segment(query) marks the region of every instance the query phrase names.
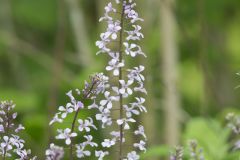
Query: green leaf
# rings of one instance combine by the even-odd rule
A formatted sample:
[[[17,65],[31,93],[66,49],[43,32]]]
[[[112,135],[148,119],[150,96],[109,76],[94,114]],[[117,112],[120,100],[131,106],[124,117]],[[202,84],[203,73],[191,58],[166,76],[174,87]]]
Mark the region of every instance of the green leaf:
[[[186,141],[190,139],[196,139],[201,147],[203,148],[205,158],[211,160],[216,160],[214,159],[221,160],[225,160],[226,155],[227,157],[229,145],[227,143],[227,139],[229,135],[229,130],[225,129],[223,129],[219,123],[220,122],[218,122],[214,120],[208,120],[201,118],[196,118],[194,119],[193,119],[187,124],[186,129],[184,135],[184,140]]]

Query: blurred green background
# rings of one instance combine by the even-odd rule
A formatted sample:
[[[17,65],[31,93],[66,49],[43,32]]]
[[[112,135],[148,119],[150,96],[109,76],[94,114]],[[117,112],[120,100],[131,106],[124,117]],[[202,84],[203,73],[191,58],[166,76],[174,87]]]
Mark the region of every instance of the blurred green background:
[[[174,143],[185,144],[185,139],[196,138],[205,149],[208,159],[212,160],[229,159],[234,159],[232,155],[227,155],[232,144],[229,139],[230,134],[225,127],[224,118],[227,112],[239,112],[240,89],[234,89],[239,85],[240,77],[236,74],[240,69],[240,0],[178,0],[168,8],[168,0],[138,0],[137,10],[145,20],[142,24],[145,37],[141,43],[143,49],[148,56],[146,60],[138,59],[137,62],[146,65],[146,85],[148,92],[146,105],[149,112],[140,118],[145,123],[149,139],[149,151],[142,158],[152,160],[169,154],[167,144],[172,147]],[[0,0],[0,100],[12,100],[17,104],[16,109],[19,113],[18,121],[25,125],[26,129],[23,135],[26,139],[28,148],[32,148],[33,152],[41,158],[44,154],[42,150],[46,148],[49,141],[49,132],[48,121],[53,115],[59,105],[65,104],[68,100],[65,93],[71,89],[83,87],[84,82],[92,73],[103,72],[107,61],[104,56],[96,56],[97,48],[94,42],[99,39],[99,34],[105,30],[105,25],[98,23],[98,18],[103,15],[106,0]],[[163,22],[172,21],[177,32],[170,41],[165,40]],[[165,58],[169,55],[165,46],[169,41],[175,48],[172,54],[177,57],[166,74],[165,69],[169,63],[165,63]],[[172,85],[174,89],[173,98],[168,93],[167,79],[168,75],[176,72],[178,74]],[[164,7],[170,11],[170,17],[164,15]],[[169,104],[174,106],[172,111],[167,108]],[[175,131],[170,136],[167,131]],[[171,29],[165,33],[171,34]],[[97,134],[102,135],[101,130]]]

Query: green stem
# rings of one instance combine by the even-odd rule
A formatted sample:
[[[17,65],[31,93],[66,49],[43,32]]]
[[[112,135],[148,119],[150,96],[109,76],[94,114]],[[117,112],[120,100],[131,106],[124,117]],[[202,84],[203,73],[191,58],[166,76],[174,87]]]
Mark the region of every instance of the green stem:
[[[119,61],[122,62],[123,62],[123,53],[122,49],[123,39],[123,34],[124,18],[124,10],[125,8],[123,2],[122,3],[121,19],[120,26],[121,26],[119,42]],[[120,136],[119,153],[119,160],[121,160],[123,157],[123,124],[121,124],[119,129],[120,131]],[[119,102],[120,108],[120,117],[118,118],[122,119],[123,117],[123,98],[121,94],[120,93],[120,98]],[[119,68],[119,80],[122,80],[123,76],[122,72],[122,68]],[[119,81],[119,90],[122,87]]]
[[[78,108],[74,116],[73,121],[71,127],[71,133],[73,133],[75,128],[76,121],[80,110],[80,108]],[[97,83],[95,80],[92,84],[92,85],[88,92],[83,96],[83,100],[87,99],[88,97],[91,93],[94,87]],[[69,157],[70,160],[73,160],[73,143],[71,143],[70,147],[70,151],[68,152],[70,152]],[[72,138],[70,138],[71,140],[72,141]]]

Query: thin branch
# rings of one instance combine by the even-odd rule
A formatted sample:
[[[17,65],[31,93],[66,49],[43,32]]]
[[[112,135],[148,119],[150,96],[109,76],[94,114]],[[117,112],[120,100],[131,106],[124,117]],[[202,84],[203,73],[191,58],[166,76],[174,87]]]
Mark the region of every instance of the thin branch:
[[[89,43],[89,39],[87,34],[87,30],[85,26],[84,18],[83,13],[80,8],[77,0],[65,0],[67,5],[69,9],[70,22],[72,27],[73,34],[75,37],[75,44],[77,49],[78,55],[79,60],[83,66],[89,66],[89,64],[92,64],[94,60],[91,55],[91,49]]]
[[[78,108],[74,116],[71,128],[71,133],[73,133],[75,128],[76,121],[80,110],[80,108]],[[92,92],[92,91],[94,88],[94,87],[97,83],[97,81],[94,81],[91,86],[87,93],[85,95],[84,93],[83,100],[87,99]],[[73,143],[71,143],[69,152],[70,152],[69,158],[71,159],[69,160],[73,160]]]

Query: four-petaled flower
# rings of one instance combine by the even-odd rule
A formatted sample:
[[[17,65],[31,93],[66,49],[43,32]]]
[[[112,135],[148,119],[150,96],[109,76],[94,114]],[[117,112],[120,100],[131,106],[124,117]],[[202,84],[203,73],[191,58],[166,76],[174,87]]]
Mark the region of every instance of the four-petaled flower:
[[[108,24],[108,28],[106,33],[105,34],[106,37],[109,37],[111,34],[111,38],[114,40],[117,39],[117,34],[119,30],[121,30],[120,22],[116,21],[117,22],[112,22]]]
[[[128,35],[126,38],[126,40],[129,40],[127,41],[132,40],[141,40],[139,39],[144,38],[144,35],[140,32],[139,31],[141,30],[141,26],[137,25],[131,25],[135,28],[134,29],[133,31],[125,31]]]
[[[83,137],[86,138],[86,141],[82,143],[84,146],[89,145],[92,147],[97,147],[98,146],[97,143],[96,143],[92,141],[93,139],[94,138],[90,135],[87,135]]]
[[[102,123],[102,128],[105,128],[105,124],[109,126],[112,124],[112,118],[110,116],[110,111],[107,109],[100,109],[100,113],[96,114],[96,119],[101,121]]]
[[[111,109],[112,107],[112,101],[116,101],[120,98],[114,96],[110,96],[110,92],[109,91],[105,91],[104,95],[106,99],[100,101],[100,105],[103,106],[107,105],[107,109]]]
[[[79,109],[84,107],[82,102],[81,101],[77,101],[72,94],[72,90],[70,90],[66,95],[71,99],[71,103],[66,104],[70,106],[68,107],[71,107],[76,111]]]
[[[144,107],[143,104],[145,101],[145,99],[141,97],[140,98],[136,97],[135,99],[138,101],[130,104],[133,106],[139,108],[140,111],[143,112],[147,112],[146,107],[145,109],[145,105]]]
[[[138,130],[137,130],[133,133],[136,135],[142,135],[145,139],[146,140],[147,139],[144,131],[144,127],[141,125],[138,126]]]
[[[140,73],[144,71],[145,67],[141,65],[138,67],[134,67],[134,69],[128,69],[129,74],[128,72],[128,78],[131,79],[138,81],[136,82],[141,82],[145,81],[145,79],[143,75]]]
[[[138,115],[141,113],[137,110],[136,110],[134,106],[128,107],[127,105],[123,105],[123,107],[126,112],[126,116],[129,118],[133,117],[132,116],[132,114]]]
[[[71,143],[71,138],[78,136],[77,135],[77,133],[73,132],[72,134],[71,129],[67,128],[63,130],[62,129],[58,129],[57,132],[59,133],[56,137],[56,139],[65,139],[65,143],[68,145],[72,144]]]
[[[142,51],[140,46],[136,44],[132,43],[129,45],[129,43],[125,42],[123,43],[126,49],[125,48],[125,53],[128,55],[132,55],[130,56],[134,57],[139,54],[140,55],[142,55],[146,57],[146,56]]]
[[[58,110],[61,112],[61,116],[62,118],[66,118],[68,114],[73,112],[74,110],[74,109],[71,104],[72,103],[69,103],[65,106],[67,107],[61,106],[60,106]]]
[[[145,147],[146,143],[142,140],[141,139],[139,143],[134,143],[134,145],[132,145],[142,151],[146,152],[146,148]]]
[[[63,147],[56,146],[55,144],[51,143],[50,146],[50,148],[46,150],[45,154],[46,156],[46,160],[60,160],[62,159],[64,155],[64,151]]]
[[[80,145],[76,145],[76,153],[78,158],[82,158],[86,156],[90,156],[91,154],[91,152],[87,150],[85,150],[85,146]]]
[[[123,97],[127,97],[127,96],[132,94],[133,92],[131,88],[129,86],[133,84],[133,80],[128,80],[127,83],[123,80],[119,80],[120,84],[121,84],[121,88],[119,89],[119,93],[123,95]]]
[[[95,151],[95,156],[98,157],[98,160],[103,160],[104,157],[110,153],[106,151],[104,152],[100,150],[101,151]]]
[[[96,126],[93,124],[93,121],[91,117],[87,117],[89,118],[85,120],[80,119],[78,120],[79,126],[78,128],[81,133],[83,130],[86,130],[86,132],[90,132],[90,127],[91,127],[97,130]]]
[[[60,113],[56,113],[52,120],[50,121],[49,125],[51,125],[56,122],[62,123],[63,121],[63,119],[59,118],[59,115],[62,113],[58,112]],[[64,114],[64,116],[65,116],[65,115]]]
[[[124,118],[122,119],[118,119],[117,122],[118,125],[123,125],[124,123],[124,129],[126,130],[130,129],[130,127],[128,123],[128,122],[132,122],[133,123],[137,121],[132,118],[127,118],[129,119]]]
[[[127,159],[123,159],[126,160],[139,160],[140,158],[139,154],[138,156],[136,152],[137,151],[133,151],[127,154]]]
[[[112,139],[104,139],[104,142],[101,143],[103,147],[105,147],[109,148],[114,145],[115,145],[116,142],[115,139],[110,140]]]
[[[113,70],[113,74],[114,76],[118,76],[119,74],[119,68],[123,67],[124,65],[124,60],[123,62],[119,62],[119,60],[117,59],[111,59],[108,64],[110,65],[106,67],[106,70],[109,71]]]
[[[0,151],[1,149],[0,154],[4,155],[4,154],[8,156],[11,156],[11,154],[7,152],[10,150],[12,150],[13,147],[11,142],[11,138],[7,137],[9,136],[4,136],[3,139],[4,140],[0,145]]]

